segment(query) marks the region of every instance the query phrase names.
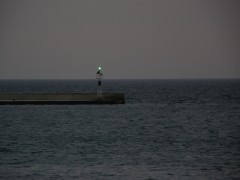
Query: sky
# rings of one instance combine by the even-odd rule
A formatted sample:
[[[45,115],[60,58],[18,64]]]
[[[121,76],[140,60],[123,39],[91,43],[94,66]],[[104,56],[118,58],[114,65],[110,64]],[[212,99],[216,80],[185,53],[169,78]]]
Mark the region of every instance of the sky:
[[[101,65],[105,79],[164,79],[169,78],[173,79],[188,78],[240,78],[240,0],[235,0],[106,0],[0,0],[0,79],[95,79],[97,67]]]

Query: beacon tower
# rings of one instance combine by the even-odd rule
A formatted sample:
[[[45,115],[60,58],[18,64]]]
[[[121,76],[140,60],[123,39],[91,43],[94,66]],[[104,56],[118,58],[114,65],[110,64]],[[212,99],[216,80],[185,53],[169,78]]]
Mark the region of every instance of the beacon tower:
[[[102,83],[101,82],[103,77],[102,68],[100,67],[98,67],[96,75],[96,77],[98,81],[97,97],[98,100],[102,100],[103,99],[102,92],[102,85],[101,87]]]

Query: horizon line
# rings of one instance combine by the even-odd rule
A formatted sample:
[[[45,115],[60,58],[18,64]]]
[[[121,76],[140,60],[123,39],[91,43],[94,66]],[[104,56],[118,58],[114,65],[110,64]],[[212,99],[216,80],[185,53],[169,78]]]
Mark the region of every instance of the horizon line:
[[[227,78],[229,77],[226,77],[222,78],[105,78],[102,80],[240,80],[240,77],[233,77]],[[0,80],[96,80],[96,78],[78,78],[80,79],[74,78],[15,78],[0,78]]]

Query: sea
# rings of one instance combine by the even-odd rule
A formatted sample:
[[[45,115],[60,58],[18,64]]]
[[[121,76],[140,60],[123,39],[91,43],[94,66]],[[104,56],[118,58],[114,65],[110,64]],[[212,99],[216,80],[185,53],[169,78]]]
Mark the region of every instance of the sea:
[[[122,180],[134,180],[181,179],[240,179],[240,79],[181,80],[102,80],[103,92],[117,92],[125,94],[126,104],[112,105],[0,105],[0,179],[25,179],[45,179]],[[97,80],[0,80],[0,92],[97,92]]]

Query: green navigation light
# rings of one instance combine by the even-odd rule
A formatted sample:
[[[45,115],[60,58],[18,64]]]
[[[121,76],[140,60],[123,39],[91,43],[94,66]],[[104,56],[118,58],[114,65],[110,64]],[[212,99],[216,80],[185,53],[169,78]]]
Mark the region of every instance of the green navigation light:
[[[99,70],[101,70],[101,67],[98,67]]]

